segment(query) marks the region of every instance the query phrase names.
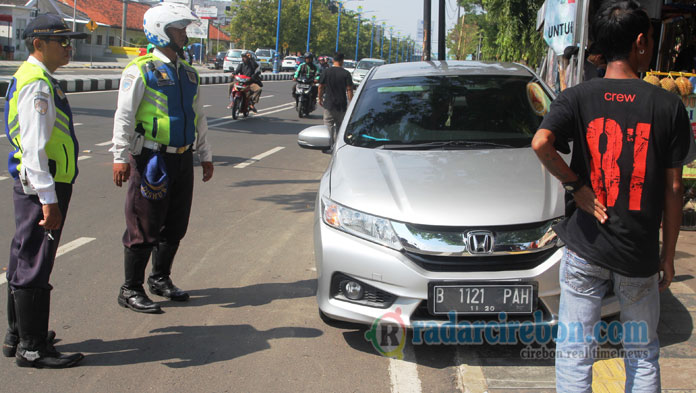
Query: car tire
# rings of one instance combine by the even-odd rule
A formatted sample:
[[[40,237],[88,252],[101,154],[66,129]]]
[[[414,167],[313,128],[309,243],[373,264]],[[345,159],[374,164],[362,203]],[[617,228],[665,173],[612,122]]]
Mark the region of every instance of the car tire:
[[[327,325],[334,328],[345,329],[353,329],[357,330],[361,329],[365,329],[366,325],[361,324],[357,323],[342,321],[334,319],[330,317],[321,311],[321,309],[318,309],[319,316],[322,321]]]

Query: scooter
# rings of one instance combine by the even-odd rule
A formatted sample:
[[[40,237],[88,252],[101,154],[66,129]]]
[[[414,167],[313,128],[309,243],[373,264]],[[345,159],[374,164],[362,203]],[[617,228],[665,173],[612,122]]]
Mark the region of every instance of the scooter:
[[[316,103],[311,90],[314,88],[314,80],[311,78],[298,78],[295,89],[296,109],[297,109],[299,118],[307,116],[316,109]]]
[[[250,77],[241,74],[234,77],[235,82],[231,93],[232,107],[231,105],[233,119],[238,119],[240,113],[242,113],[244,117],[248,117],[249,113],[249,102],[248,93],[250,89],[251,81]]]

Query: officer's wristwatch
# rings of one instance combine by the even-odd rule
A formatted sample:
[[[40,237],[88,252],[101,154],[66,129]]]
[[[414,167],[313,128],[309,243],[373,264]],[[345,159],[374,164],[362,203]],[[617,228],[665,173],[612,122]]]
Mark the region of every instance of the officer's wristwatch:
[[[585,185],[585,181],[580,177],[575,181],[571,182],[562,183],[563,188],[568,192],[572,194],[576,192]]]

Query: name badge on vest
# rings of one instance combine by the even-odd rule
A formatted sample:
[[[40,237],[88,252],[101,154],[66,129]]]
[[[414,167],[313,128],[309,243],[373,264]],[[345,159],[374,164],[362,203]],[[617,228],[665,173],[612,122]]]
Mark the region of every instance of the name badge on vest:
[[[66,96],[62,89],[57,85],[55,87],[55,91],[57,95],[61,100],[65,100],[66,98]]]
[[[168,86],[175,85],[175,82],[171,79],[166,71],[166,68],[165,70],[161,70],[157,69],[155,73],[157,80],[157,85],[160,86]]]
[[[191,83],[196,84],[198,83],[198,80],[196,75],[195,72],[189,71],[187,71],[187,74],[189,79]]]

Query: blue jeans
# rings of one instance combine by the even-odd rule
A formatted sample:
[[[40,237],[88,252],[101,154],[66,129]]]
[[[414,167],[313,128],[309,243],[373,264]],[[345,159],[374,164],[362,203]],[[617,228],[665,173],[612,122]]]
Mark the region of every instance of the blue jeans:
[[[556,386],[559,393],[591,392],[592,378],[592,368],[595,353],[591,350],[605,340],[622,342],[625,354],[624,361],[626,373],[625,392],[660,392],[659,343],[657,332],[660,310],[658,284],[658,274],[648,277],[627,277],[585,260],[570,250],[566,249],[560,265],[559,274],[561,293],[559,313],[559,327],[556,348]],[[606,327],[606,323],[600,321],[602,299],[612,284],[614,291],[620,303],[620,323],[612,321],[606,334],[599,333],[598,327]],[[611,329],[612,325],[623,330]],[[614,334],[618,331],[623,331],[622,335]],[[560,333],[565,329],[565,334]]]

